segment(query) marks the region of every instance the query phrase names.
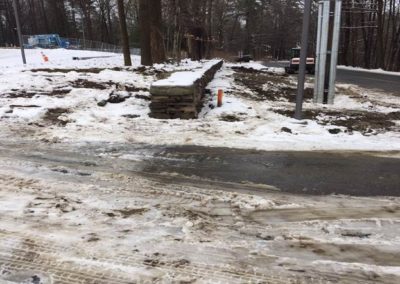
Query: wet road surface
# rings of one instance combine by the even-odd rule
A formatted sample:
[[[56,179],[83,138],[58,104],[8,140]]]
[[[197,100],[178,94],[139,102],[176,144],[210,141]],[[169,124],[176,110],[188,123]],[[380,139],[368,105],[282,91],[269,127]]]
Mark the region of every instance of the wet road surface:
[[[135,174],[151,175],[166,182],[171,178],[175,179],[182,178],[195,183],[202,180],[230,183],[249,184],[271,186],[281,191],[299,194],[325,195],[330,194],[341,194],[359,196],[400,196],[400,159],[396,158],[374,156],[367,153],[313,152],[273,152],[192,146],[167,147],[161,146],[115,144],[89,145],[70,148],[55,146],[37,146],[33,148],[29,144],[16,146],[6,146],[0,149],[0,156],[17,156],[23,160],[39,162],[55,167],[65,166],[75,169],[78,175],[90,174],[94,167],[121,172]]]
[[[400,96],[400,76],[391,75],[358,71],[348,70],[342,69],[338,69],[337,76],[337,81],[340,83],[354,84],[368,89],[373,89],[382,90],[397,96]]]
[[[144,169],[148,171],[174,172],[187,176],[197,176],[203,178],[240,183],[253,183],[273,186],[285,192],[321,195],[326,194],[342,194],[360,196],[388,195],[395,196],[400,196],[400,159],[377,157],[359,153],[333,153],[311,152],[274,152],[239,150],[223,148],[207,148],[188,146],[176,148],[168,148],[158,154],[158,157],[176,158],[180,160],[162,160],[156,163],[152,163]]]
[[[346,70],[339,67],[337,71],[337,83],[353,84],[364,88],[369,89],[387,92],[392,94],[396,96],[400,96],[400,76],[385,74],[367,72],[352,70]],[[279,67],[283,68],[289,64],[290,62],[280,61],[278,62],[268,62],[264,63],[265,66],[270,67]]]

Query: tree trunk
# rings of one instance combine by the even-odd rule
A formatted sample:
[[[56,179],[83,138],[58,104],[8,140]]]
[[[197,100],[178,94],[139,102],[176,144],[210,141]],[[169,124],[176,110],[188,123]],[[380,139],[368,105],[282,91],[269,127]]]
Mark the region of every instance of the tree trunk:
[[[173,55],[177,62],[180,62],[181,58],[181,47],[182,43],[181,30],[181,23],[180,19],[181,15],[181,11],[180,0],[173,0],[174,8],[175,8],[174,18],[174,22],[173,43]]]
[[[107,17],[109,32],[110,39],[110,43],[115,43],[115,36],[113,32],[113,24],[111,16],[112,10],[111,4],[109,3],[108,2],[107,9]]]
[[[38,32],[37,24],[36,9],[35,4],[33,0],[30,0],[29,3],[29,11],[31,22],[31,28],[32,34],[37,34]]]
[[[41,12],[43,18],[44,24],[44,28],[46,33],[49,33],[50,31],[48,19],[45,6],[44,1],[45,0],[40,0]]]
[[[207,33],[206,52],[206,58],[211,58],[212,54],[211,56],[213,45],[212,39],[213,25],[213,20],[212,16],[213,8],[213,0],[208,0],[207,21]]]
[[[127,27],[126,20],[124,4],[123,0],[118,0],[117,2],[118,6],[118,10],[119,18],[121,33],[123,49],[124,59],[125,66],[132,66],[131,56],[130,53],[129,40]]]
[[[152,4],[151,15],[151,49],[152,63],[160,63],[164,62],[166,58],[163,38],[162,31],[162,17],[161,0],[151,0]]]
[[[385,64],[384,63],[384,41],[383,43],[384,37],[384,9],[383,2],[382,0],[378,0],[378,4],[377,27],[376,52],[377,50],[376,57],[376,62],[375,67],[377,68],[381,67],[383,68]]]
[[[144,65],[151,65],[155,63],[160,63],[165,61],[165,50],[162,33],[162,21],[161,4],[161,0],[139,0],[139,15],[141,35],[141,41],[142,63]]]
[[[91,12],[91,4],[85,0],[80,0],[80,2],[79,2],[83,15],[83,21],[84,23],[83,28],[84,30],[86,25],[87,33],[87,37],[86,39],[92,40],[94,39],[93,34],[93,30]]]
[[[345,29],[344,33],[343,50],[342,57],[342,61],[344,65],[348,66],[350,62],[349,58],[350,50],[350,49],[351,29]],[[351,14],[349,13],[347,13],[344,15],[345,19],[345,26],[350,27],[351,23]]]
[[[141,64],[149,66],[153,64],[151,54],[151,45],[150,36],[151,32],[150,11],[150,4],[148,0],[140,0],[139,3],[139,14],[140,32],[141,54]]]

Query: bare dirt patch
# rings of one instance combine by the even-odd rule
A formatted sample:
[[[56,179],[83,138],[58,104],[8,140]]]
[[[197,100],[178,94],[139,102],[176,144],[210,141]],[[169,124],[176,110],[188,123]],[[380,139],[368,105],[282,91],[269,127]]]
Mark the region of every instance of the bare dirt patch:
[[[238,122],[243,120],[243,119],[235,115],[227,114],[220,116],[219,120],[227,122]]]
[[[31,98],[37,95],[41,95],[43,93],[29,91],[23,90],[13,90],[13,92],[5,93],[6,94],[1,94],[0,97],[5,98]]]
[[[43,68],[33,69],[29,71],[35,73],[41,72],[50,73],[66,73],[73,72],[84,73],[88,73],[97,74],[105,70],[120,71],[124,71],[124,69],[119,67],[114,67],[116,68],[81,68],[77,69],[69,68]]]
[[[76,69],[72,68],[45,68],[33,69],[29,71],[35,73],[41,72],[46,73],[63,73],[65,74],[71,72],[83,73],[98,74],[102,72],[103,71],[108,70],[120,72],[122,71],[140,73],[146,76],[152,76],[154,75],[158,77],[163,77],[164,74],[168,74],[168,72],[161,70],[155,69],[152,67],[138,66],[140,67],[132,68],[123,68],[119,67],[109,68],[80,68]]]
[[[60,98],[65,97],[65,95],[69,94],[71,91],[71,89],[56,89],[54,90],[50,93],[45,94],[45,95],[50,96],[58,97]]]
[[[369,135],[383,133],[387,131],[392,131],[396,126],[393,120],[400,120],[400,112],[383,113],[364,111],[342,111],[316,110],[303,110],[303,118],[313,120],[322,125],[332,125],[347,128],[348,132],[358,131],[365,135]],[[294,117],[294,111],[286,109],[275,109],[274,112],[290,117]],[[335,135],[339,133],[331,133]]]
[[[374,135],[391,131],[398,131],[395,121],[400,119],[400,112],[396,111],[388,113],[375,112],[371,110],[362,111],[348,110],[336,110],[319,109],[314,110],[304,110],[302,118],[316,121],[318,124],[326,126],[337,126],[338,128],[327,129],[333,135],[343,132],[350,133],[354,131],[360,132],[364,135]],[[251,90],[251,93],[236,94],[253,100],[262,101],[266,100],[273,101],[284,101],[292,103],[296,102],[297,86],[290,81],[290,77],[283,75],[271,74],[253,69],[239,68],[233,68],[236,72],[234,76],[236,82]],[[340,89],[348,96],[361,102],[367,102],[371,99],[351,89]],[[294,117],[294,111],[290,109],[273,109],[274,112],[290,117]],[[310,102],[313,98],[313,88],[306,88],[304,96],[306,101]],[[289,132],[286,129],[281,131]],[[381,106],[386,106],[382,102]],[[392,107],[394,105],[386,105]]]
[[[11,109],[18,108],[38,108],[41,106],[35,105],[15,105],[13,104],[9,106]]]
[[[43,122],[44,121],[51,124],[60,126],[64,126],[68,124],[68,120],[62,119],[62,115],[70,113],[70,110],[63,108],[52,108],[54,109],[49,109],[46,113],[43,118]]]
[[[339,85],[338,88],[339,92],[347,96],[352,99],[354,99],[360,102],[361,103],[371,103],[374,107],[379,106],[393,108],[398,108],[400,104],[397,104],[391,103],[373,96],[369,96],[365,94],[356,88],[350,87],[344,87]]]
[[[134,92],[146,91],[150,90],[147,88],[143,88],[130,85],[124,85],[120,87],[122,88],[129,92]],[[118,83],[117,86],[119,86]]]
[[[43,96],[60,97],[58,98],[65,97],[71,90],[69,89],[55,89],[51,92],[41,91],[34,91],[18,90],[14,90],[11,92],[3,94],[0,95],[1,98],[8,98],[12,99],[17,98],[32,98],[36,96]]]
[[[127,208],[129,209],[118,210],[114,211],[118,213],[123,217],[121,218],[128,218],[134,215],[140,215],[150,210],[147,208]]]
[[[280,101],[282,100],[291,102],[295,102],[297,90],[296,86],[291,83],[289,76],[283,75],[273,74],[256,70],[251,69],[239,68],[233,68],[236,72],[234,75],[234,81],[246,87],[252,91],[256,95],[250,98],[253,99],[262,101],[266,100],[275,101]],[[313,89],[307,88],[304,95],[306,101],[310,101],[313,97]],[[246,94],[238,94],[246,97],[251,96]]]
[[[73,88],[82,88],[93,89],[104,90],[108,88],[109,86],[109,84],[103,84],[87,80],[83,79],[78,79],[78,80],[71,82]]]
[[[279,75],[274,72],[268,70],[267,66],[265,69],[266,70],[259,70],[251,68],[240,66],[232,66],[234,67],[230,67],[237,72],[252,74],[257,74],[262,73],[276,76],[289,77],[289,75],[285,74],[279,74]]]
[[[139,87],[131,85],[126,85],[112,82],[112,81],[101,83],[88,80],[84,79],[78,79],[78,80],[71,82],[70,82],[73,88],[83,88],[90,89],[105,90],[111,88],[112,86],[116,86],[116,88],[120,90],[124,90],[128,92],[133,92],[148,91],[148,88]]]

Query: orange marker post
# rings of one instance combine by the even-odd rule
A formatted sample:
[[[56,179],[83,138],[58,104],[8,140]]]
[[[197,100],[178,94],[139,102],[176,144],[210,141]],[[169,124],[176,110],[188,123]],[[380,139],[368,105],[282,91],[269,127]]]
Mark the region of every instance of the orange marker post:
[[[42,52],[41,52],[43,60],[45,61],[43,62],[48,62],[49,60],[49,58]]]
[[[217,106],[220,107],[222,106],[223,102],[223,91],[224,90],[220,89],[218,91],[218,101]]]

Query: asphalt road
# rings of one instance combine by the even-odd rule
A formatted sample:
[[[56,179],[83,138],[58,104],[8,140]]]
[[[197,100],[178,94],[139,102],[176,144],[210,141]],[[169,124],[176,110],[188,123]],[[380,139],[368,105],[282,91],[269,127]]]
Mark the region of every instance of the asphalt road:
[[[392,94],[396,96],[400,96],[400,76],[385,74],[367,72],[352,70],[347,70],[338,68],[337,77],[337,83],[353,84],[368,89],[372,89],[386,92]],[[268,67],[284,67],[289,63],[284,61],[280,61],[278,62],[266,62],[264,65]]]
[[[170,147],[149,145],[109,144],[97,144],[60,148],[56,146],[50,148],[46,145],[4,145],[0,149],[0,157],[10,157],[33,162],[48,164],[52,166],[73,168],[80,175],[84,176],[94,170],[111,170],[135,175],[140,174],[156,177],[162,183],[168,184],[172,179],[176,183],[180,178],[190,183],[197,183],[206,181],[239,184],[251,184],[272,187],[280,191],[289,193],[318,195],[341,194],[357,196],[400,196],[400,158],[377,157],[368,153],[314,152],[275,152],[221,148],[213,148],[193,146],[184,146]],[[105,157],[115,157],[110,159]]]
[[[183,146],[179,147],[168,147],[155,154],[158,160],[148,160],[146,165],[142,170],[146,172],[160,172],[183,175],[183,176],[204,178],[219,181],[237,183],[247,183],[272,186],[284,192],[317,195],[341,194],[357,196],[400,196],[400,159],[384,157],[378,157],[365,153],[321,152],[275,152],[221,148],[211,148],[192,146]]]
[[[397,96],[400,96],[400,76],[390,75],[386,74],[374,73],[359,71],[347,70],[339,68],[337,74],[337,81],[340,83],[354,84],[369,89],[375,89],[391,93]]]

